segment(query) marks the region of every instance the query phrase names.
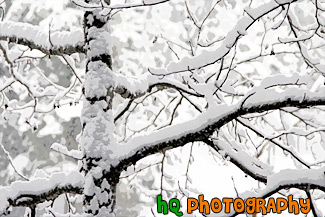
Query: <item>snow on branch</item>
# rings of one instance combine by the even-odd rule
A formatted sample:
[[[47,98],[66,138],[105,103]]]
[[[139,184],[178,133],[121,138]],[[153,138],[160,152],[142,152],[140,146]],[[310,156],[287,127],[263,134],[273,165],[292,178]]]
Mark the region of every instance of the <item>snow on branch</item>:
[[[70,54],[78,52],[80,53],[84,53],[84,35],[83,30],[79,29],[72,31],[63,31],[50,33],[49,28],[46,32],[42,28],[26,23],[15,22],[7,21],[0,21],[0,40],[4,40],[15,43],[27,46],[32,49],[37,49],[48,55],[55,55]]]
[[[267,184],[264,189],[257,189],[239,194],[238,196],[244,200],[250,198],[266,198],[271,196],[279,191],[283,189],[291,188],[295,188],[303,190],[310,189],[318,189],[325,192],[325,167],[318,169],[299,169],[301,170],[289,169],[283,170],[277,173],[270,175],[267,180]],[[230,216],[235,216],[239,214],[234,211],[234,208],[229,211],[231,212],[226,214],[223,212],[218,213],[216,216],[223,216],[221,217]]]
[[[110,14],[112,10],[118,10],[122,9],[140,7],[147,6],[151,6],[164,3],[169,1],[171,0],[142,0],[137,3],[129,3],[121,4],[107,5],[97,4],[99,5],[94,4],[90,4],[83,1],[77,0],[72,0],[73,3],[78,6],[86,10],[103,9],[100,13],[102,16],[106,16]]]
[[[325,167],[317,169],[303,169],[297,170],[291,169],[283,170],[268,177],[267,185],[266,189],[262,190],[260,193],[267,197],[271,195],[279,190],[290,186],[300,187],[305,187],[309,186],[314,189],[318,189],[325,192]]]
[[[151,154],[157,153],[163,150],[179,147],[191,142],[198,141],[207,141],[214,132],[225,124],[240,116],[251,113],[258,113],[271,110],[278,109],[285,107],[291,107],[304,108],[319,105],[325,105],[325,88],[320,88],[319,92],[312,92],[294,87],[295,88],[289,88],[281,92],[278,92],[273,89],[266,89],[257,93],[249,94],[236,104],[232,105],[217,105],[209,107],[208,110],[200,114],[195,118],[189,121],[179,124],[161,129],[148,135],[144,135],[136,137],[126,144],[119,144],[113,145],[111,158],[114,162],[114,170],[121,171],[130,165],[135,163],[140,159]]]
[[[64,146],[58,143],[53,143],[51,146],[51,148],[52,150],[62,154],[69,157],[79,160],[81,160],[83,156],[83,153],[81,151],[77,150],[71,150],[69,151],[66,146]]]
[[[10,164],[16,173],[17,174],[23,179],[28,181],[29,179],[16,169],[16,168],[11,157],[9,153],[5,148],[2,143],[1,145],[0,143],[0,146],[2,150],[5,154]],[[0,133],[0,140],[2,140],[2,136]]]
[[[177,80],[177,79],[165,76],[162,78],[154,75],[148,74],[142,77],[136,78],[131,78],[118,74],[114,74],[115,78],[115,91],[125,98],[137,98],[142,96],[151,91],[153,87],[162,88],[173,88],[194,96],[202,97],[204,96],[190,88]]]
[[[193,57],[186,57],[177,62],[170,62],[166,69],[162,69],[150,68],[149,70],[152,74],[159,75],[166,75],[176,73],[184,72],[190,70],[198,69],[215,63],[220,60],[229,53],[232,47],[234,46],[241,36],[245,35],[247,30],[259,19],[265,15],[284,5],[293,3],[297,0],[285,0],[279,1],[273,0],[268,3],[254,9],[249,8],[245,10],[246,15],[239,20],[234,29],[229,32],[223,41],[221,46],[215,50],[211,51],[203,51],[200,55]]]
[[[226,159],[227,159],[239,168],[244,172],[256,180],[266,183],[269,175],[273,174],[273,170],[270,166],[255,158],[251,156],[244,150],[242,148],[235,140],[231,140],[231,142],[227,143],[220,139],[214,139],[212,140],[206,140],[205,142],[220,154]]]
[[[36,178],[32,180],[28,181],[17,181],[6,187],[0,187],[0,214],[7,212],[10,206],[34,206],[45,201],[54,199],[63,193],[73,193],[80,194],[82,193],[84,180],[82,175],[77,172],[70,172],[69,174],[61,173],[56,173],[52,174],[49,178]]]
[[[108,15],[112,10],[117,9],[133,8],[136,7],[151,6],[167,2],[170,0],[142,0],[142,1],[138,3],[134,3],[118,4],[105,7],[105,8],[101,13],[101,15]]]

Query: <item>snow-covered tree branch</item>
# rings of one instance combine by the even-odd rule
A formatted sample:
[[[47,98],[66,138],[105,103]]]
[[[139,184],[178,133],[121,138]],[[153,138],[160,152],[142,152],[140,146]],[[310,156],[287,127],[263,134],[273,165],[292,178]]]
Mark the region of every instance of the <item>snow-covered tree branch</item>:
[[[239,39],[246,34],[247,30],[258,20],[269,13],[279,8],[284,5],[293,3],[296,0],[278,1],[275,0],[254,9],[248,8],[244,9],[247,15],[240,19],[234,28],[234,29],[229,32],[223,41],[222,45],[215,50],[211,51],[206,51],[201,54],[194,57],[187,58],[183,58],[181,61],[169,63],[166,69],[150,69],[150,72],[157,75],[166,75],[176,73],[184,72],[190,70],[198,69],[215,63],[220,60],[229,53]]]
[[[109,2],[104,1],[97,5],[95,4],[89,4],[82,1],[77,0],[73,0],[73,3],[80,7],[85,9],[87,10],[100,9],[104,9],[101,11],[101,15],[105,15],[106,16],[110,14],[113,10],[119,10],[123,9],[141,7],[148,6],[152,6],[164,3],[170,1],[168,0],[144,0],[138,3],[130,3],[118,4],[110,5]]]
[[[70,32],[70,31],[51,32],[51,29],[45,30],[40,28],[40,27],[29,24],[16,22],[6,21],[0,21],[0,40],[5,40],[5,41],[19,44],[27,46],[31,49],[37,49],[48,55],[55,55],[72,54],[77,52],[84,53],[84,49],[83,34],[82,30],[78,29]]]
[[[266,1],[202,0],[72,0],[43,1],[21,0],[0,1],[0,131],[3,136],[0,140],[0,216],[97,216],[114,217],[159,216],[158,195],[164,200],[175,199],[181,204],[180,211],[186,214],[186,199],[204,194],[207,201],[215,197],[240,198],[245,202],[249,198],[272,198],[309,199],[311,210],[303,216],[320,216],[324,215],[325,187],[325,76],[325,31],[324,2],[319,0],[270,0]],[[230,213],[219,213],[210,216],[227,216],[246,215],[233,209]],[[191,216],[206,216],[198,211]],[[262,215],[256,212],[247,214]]]
[[[116,83],[115,92],[116,92],[125,98],[137,98],[142,96],[151,91],[155,88],[160,89],[166,89],[170,88],[198,97],[202,97],[205,96],[195,91],[195,89],[191,88],[174,78],[165,77],[160,79],[158,76],[148,74],[142,78],[128,78],[124,76],[118,75],[115,77]]]
[[[83,189],[83,176],[79,173],[73,172],[69,174],[60,173],[56,173],[52,174],[49,178],[36,178],[29,181],[19,181],[15,182],[9,186],[0,188],[0,213],[7,213],[10,206],[15,206],[34,207],[39,204],[43,202],[56,199],[60,194],[66,193],[81,194]]]
[[[190,121],[182,123],[178,125],[168,127],[152,133],[149,135],[143,135],[135,138],[128,143],[121,146],[124,148],[113,147],[112,152],[112,159],[116,156],[120,156],[116,161],[118,170],[123,170],[128,166],[135,163],[145,156],[159,152],[163,150],[179,147],[194,141],[200,141],[204,142],[208,140],[213,133],[227,123],[243,115],[251,113],[261,112],[288,107],[306,108],[312,106],[317,106],[325,105],[325,89],[321,89],[319,93],[312,93],[308,91],[303,91],[297,88],[293,88],[278,94],[273,90],[268,90],[257,92],[257,94],[250,94],[241,101],[231,106],[219,106],[211,107],[205,112],[199,115],[194,119]],[[263,98],[266,94],[269,98]],[[121,154],[121,150],[126,155]]]
[[[240,195],[240,198],[246,199],[251,198],[267,198],[280,191],[286,189],[295,188],[304,190],[309,191],[314,189],[318,189],[323,191],[325,190],[324,185],[325,179],[324,168],[313,170],[285,170],[275,174],[268,176],[268,183],[263,190],[257,189],[254,191],[249,192],[245,192]],[[221,213],[216,216],[236,216],[241,213],[237,213],[233,210],[231,210],[230,213]],[[321,213],[316,213],[319,214]]]

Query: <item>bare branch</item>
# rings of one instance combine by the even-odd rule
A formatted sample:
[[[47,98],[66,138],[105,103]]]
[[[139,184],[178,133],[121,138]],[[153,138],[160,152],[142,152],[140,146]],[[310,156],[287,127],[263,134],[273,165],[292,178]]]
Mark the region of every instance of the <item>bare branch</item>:
[[[130,8],[141,7],[148,6],[152,6],[164,3],[170,1],[168,0],[143,0],[139,3],[131,3],[119,4],[107,6],[105,8],[101,13],[103,15],[107,15],[113,10],[117,10]]]
[[[133,3],[117,4],[113,5],[91,4],[85,3],[84,1],[76,0],[72,0],[73,3],[78,6],[84,9],[89,11],[97,9],[103,9],[100,14],[103,16],[107,16],[108,15],[114,10],[118,10],[132,8],[148,6],[152,6],[164,3],[170,1],[168,0],[143,0],[138,3]]]
[[[305,162],[296,152],[293,147],[287,147],[281,144],[273,139],[265,137],[262,132],[261,132],[256,128],[251,125],[248,121],[240,118],[236,118],[237,121],[244,126],[251,130],[259,136],[266,139],[267,140],[271,142],[285,151],[286,151],[291,154],[291,156],[301,163],[302,164],[308,168],[310,168],[310,167],[309,163]]]
[[[3,145],[4,144],[0,144],[1,147],[4,153],[5,153],[10,164],[14,170],[23,180],[28,181],[29,179],[17,170],[13,162],[9,152],[7,151]],[[1,139],[1,135],[0,137]]]
[[[166,69],[157,69],[151,68],[150,71],[152,74],[159,75],[166,75],[183,72],[191,70],[203,68],[204,67],[215,63],[220,60],[229,53],[232,47],[234,46],[241,36],[245,35],[247,30],[258,20],[262,17],[271,12],[284,5],[291,4],[297,0],[289,0],[281,1],[281,4],[274,0],[257,8],[253,9],[247,9],[246,12],[250,15],[245,16],[239,20],[233,30],[228,33],[221,46],[215,50],[211,51],[206,51],[199,55],[194,57],[186,57],[178,62],[172,62],[168,65]]]

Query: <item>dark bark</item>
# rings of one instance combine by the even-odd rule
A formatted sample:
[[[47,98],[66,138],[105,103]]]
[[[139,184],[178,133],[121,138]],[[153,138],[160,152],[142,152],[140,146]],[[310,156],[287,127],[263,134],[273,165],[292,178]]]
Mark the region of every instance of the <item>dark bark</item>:
[[[106,157],[108,156],[107,149],[114,140],[112,135],[113,127],[112,106],[114,81],[112,81],[112,65],[109,34],[109,27],[108,18],[103,16],[99,15],[99,10],[85,12],[84,18],[85,46],[87,58],[86,71],[86,78],[84,84],[84,92],[85,96],[82,121],[83,129],[81,140],[81,145],[84,151],[83,170],[86,176],[85,180],[84,197],[84,212],[93,216],[114,216],[113,211],[115,203],[115,192],[116,184],[107,174],[110,169],[110,160]],[[95,0],[91,2],[99,3]],[[109,128],[108,132],[106,128]]]

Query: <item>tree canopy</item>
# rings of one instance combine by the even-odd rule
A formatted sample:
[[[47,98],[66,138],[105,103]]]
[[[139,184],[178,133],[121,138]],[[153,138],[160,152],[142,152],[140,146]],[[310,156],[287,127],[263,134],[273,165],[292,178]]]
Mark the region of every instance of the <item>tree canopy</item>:
[[[312,211],[306,216],[323,216],[325,212],[325,39],[325,2],[321,0],[267,0],[263,1],[243,0],[140,0],[129,1],[115,0],[58,0],[54,1],[4,0],[0,2],[0,141],[0,216],[158,216],[156,204],[157,194],[166,199],[177,198],[182,202],[181,210],[186,213],[186,199],[203,194],[209,201],[214,197],[248,198],[253,197],[267,198],[278,197],[310,198]],[[230,216],[243,215],[231,209],[231,213],[220,213],[216,216]],[[205,216],[197,211],[191,216]]]

